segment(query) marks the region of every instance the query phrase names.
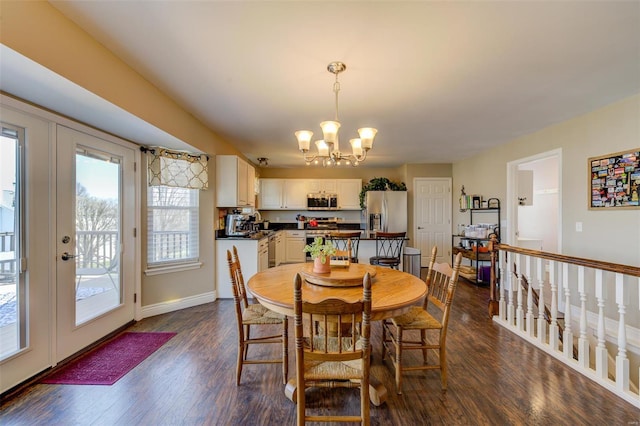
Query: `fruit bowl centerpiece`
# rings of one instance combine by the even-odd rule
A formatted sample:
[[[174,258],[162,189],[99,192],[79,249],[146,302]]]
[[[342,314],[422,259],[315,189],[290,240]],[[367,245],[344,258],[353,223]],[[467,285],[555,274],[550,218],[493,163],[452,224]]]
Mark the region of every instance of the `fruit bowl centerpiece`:
[[[312,243],[305,246],[303,252],[309,253],[314,262],[313,272],[318,273],[328,273],[331,271],[329,258],[336,253],[336,249],[331,242],[325,242],[324,238],[320,237],[316,237]]]

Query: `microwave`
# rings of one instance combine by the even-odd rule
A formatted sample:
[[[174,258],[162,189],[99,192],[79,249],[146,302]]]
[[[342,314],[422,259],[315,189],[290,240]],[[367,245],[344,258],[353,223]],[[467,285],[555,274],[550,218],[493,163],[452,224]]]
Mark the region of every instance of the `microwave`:
[[[307,196],[307,210],[338,210],[337,194],[317,193],[308,193]]]

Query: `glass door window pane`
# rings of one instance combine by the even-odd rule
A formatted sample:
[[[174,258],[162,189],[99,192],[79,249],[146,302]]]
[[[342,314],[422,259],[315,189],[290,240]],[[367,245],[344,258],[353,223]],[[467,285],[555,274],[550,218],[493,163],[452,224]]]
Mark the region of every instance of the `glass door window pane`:
[[[81,324],[118,306],[122,302],[120,268],[120,210],[121,166],[118,159],[80,149],[76,154],[76,284],[76,324]]]

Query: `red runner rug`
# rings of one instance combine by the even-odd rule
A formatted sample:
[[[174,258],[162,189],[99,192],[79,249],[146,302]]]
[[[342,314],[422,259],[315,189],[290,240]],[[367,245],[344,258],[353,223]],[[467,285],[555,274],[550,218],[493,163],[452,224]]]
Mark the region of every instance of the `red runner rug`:
[[[125,332],[97,348],[42,380],[41,383],[50,384],[98,385],[112,385],[169,340],[177,334],[170,332]]]

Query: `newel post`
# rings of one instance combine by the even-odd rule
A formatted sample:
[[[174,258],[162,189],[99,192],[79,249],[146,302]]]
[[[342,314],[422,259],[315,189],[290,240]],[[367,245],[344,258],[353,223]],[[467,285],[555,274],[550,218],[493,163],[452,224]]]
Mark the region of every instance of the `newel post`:
[[[491,267],[490,274],[490,298],[488,308],[489,317],[491,318],[495,315],[499,315],[499,305],[497,291],[497,273],[498,267],[497,263],[498,255],[498,242],[496,234],[490,235],[489,247]]]

